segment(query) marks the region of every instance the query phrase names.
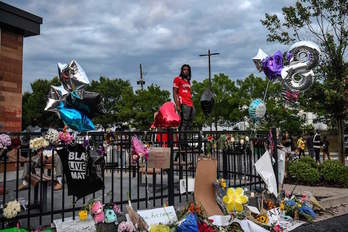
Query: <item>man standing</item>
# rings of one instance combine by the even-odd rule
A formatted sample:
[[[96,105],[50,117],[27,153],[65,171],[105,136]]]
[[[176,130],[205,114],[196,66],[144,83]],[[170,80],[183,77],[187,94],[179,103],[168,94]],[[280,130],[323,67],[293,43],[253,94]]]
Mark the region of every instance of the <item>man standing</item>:
[[[316,162],[319,163],[320,163],[320,156],[321,142],[320,133],[317,129],[316,133],[313,138],[313,145],[315,154]]]
[[[314,154],[313,141],[313,134],[314,136],[313,132],[310,132],[309,136],[306,139],[306,144],[308,151],[309,154],[311,158],[314,158]]]
[[[191,78],[191,68],[187,63],[181,66],[181,71],[179,76],[175,77],[173,84],[173,96],[176,107],[176,109],[180,115],[181,120],[179,128],[180,131],[186,131],[191,129],[195,111],[193,104],[191,92],[191,86],[190,82]],[[185,145],[187,145],[186,140],[186,135],[184,135]]]

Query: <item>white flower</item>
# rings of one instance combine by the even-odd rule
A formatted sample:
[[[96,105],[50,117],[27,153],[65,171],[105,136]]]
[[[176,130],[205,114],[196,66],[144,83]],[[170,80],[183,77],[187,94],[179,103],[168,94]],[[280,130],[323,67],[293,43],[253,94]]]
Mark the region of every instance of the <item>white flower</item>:
[[[49,143],[53,144],[57,144],[59,142],[58,135],[58,131],[54,129],[50,128],[45,136],[45,139],[49,141]]]
[[[19,213],[21,209],[20,208],[20,203],[15,200],[13,201],[8,202],[6,208],[4,208],[3,212],[3,216],[6,218],[10,219],[16,217],[18,213]]]
[[[37,138],[30,140],[30,149],[37,150],[41,148],[43,148],[49,146],[49,142],[42,137],[38,137],[40,138]]]

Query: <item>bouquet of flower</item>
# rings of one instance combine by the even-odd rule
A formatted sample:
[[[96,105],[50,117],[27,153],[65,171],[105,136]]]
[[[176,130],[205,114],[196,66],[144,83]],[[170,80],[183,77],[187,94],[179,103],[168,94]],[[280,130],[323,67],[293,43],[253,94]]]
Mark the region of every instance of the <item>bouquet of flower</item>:
[[[8,219],[11,219],[17,216],[17,214],[21,211],[20,207],[20,203],[15,200],[13,201],[8,202],[6,207],[4,208],[3,212],[3,216]]]
[[[57,144],[59,141],[59,134],[57,130],[50,128],[46,134],[45,137],[45,139],[49,141],[49,143],[53,144]]]
[[[136,230],[132,222],[128,221],[125,221],[121,222],[118,226],[118,232],[135,232]]]
[[[226,214],[228,213],[226,208],[222,200],[223,198],[226,194],[226,188],[228,184],[227,183],[225,179],[221,178],[220,179],[215,181],[213,184],[215,192],[215,198],[217,203],[224,214]]]
[[[65,131],[63,132],[59,132],[58,135],[58,139],[62,142],[66,144],[70,144],[74,139],[75,138],[71,135],[70,134],[69,132]]]
[[[35,138],[30,140],[30,149],[37,150],[42,149],[40,148],[44,148],[48,146],[49,146],[49,142],[42,137],[38,137],[40,138]]]
[[[293,196],[289,199],[290,198],[285,198],[283,202],[284,206],[282,207],[284,210],[285,215],[289,216],[295,219],[296,220],[301,216],[307,220],[309,221],[313,221],[313,220],[316,216],[316,214],[313,209],[311,204],[307,201],[300,200],[298,199],[294,196]]]
[[[210,154],[213,152],[211,151],[217,148],[217,146],[218,142],[216,138],[212,135],[208,135],[206,138],[207,143],[206,144],[206,150],[208,154]]]
[[[131,141],[132,145],[132,158],[133,162],[136,162],[139,158],[143,158],[144,157],[146,161],[148,159],[149,151],[149,149],[135,136],[133,136]]]
[[[11,146],[11,139],[8,135],[4,134],[0,134],[0,149],[5,149],[10,146]]]

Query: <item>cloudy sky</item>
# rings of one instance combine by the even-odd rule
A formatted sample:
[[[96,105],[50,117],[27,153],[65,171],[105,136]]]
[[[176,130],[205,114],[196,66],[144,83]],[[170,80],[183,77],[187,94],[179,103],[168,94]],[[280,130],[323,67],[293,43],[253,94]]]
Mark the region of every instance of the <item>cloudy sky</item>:
[[[74,1],[38,1],[5,0],[4,2],[42,17],[41,35],[25,38],[24,43],[23,91],[31,91],[30,83],[39,78],[44,79],[50,79],[57,74],[57,62],[66,63],[75,58],[85,70],[90,80],[98,79],[102,75],[112,78],[118,77],[130,81],[134,89],[138,89],[136,82],[139,77],[139,63],[143,65],[145,76],[146,85],[153,83],[171,91],[173,78],[179,73],[180,66],[184,63],[190,64],[192,68],[192,78],[199,81],[205,79],[208,75],[208,61],[206,57],[200,57],[199,54],[207,53],[208,48],[213,52],[221,52],[219,56],[212,57],[212,73],[225,73],[232,79],[241,79],[252,73],[258,73],[251,59],[256,53],[259,47],[263,48],[269,54],[284,46],[278,44],[266,42],[266,31],[260,22],[266,12],[280,14],[281,8],[294,3],[294,1],[254,0],[230,0],[208,1],[191,0],[161,1],[157,0],[127,1],[106,1],[102,0]]]

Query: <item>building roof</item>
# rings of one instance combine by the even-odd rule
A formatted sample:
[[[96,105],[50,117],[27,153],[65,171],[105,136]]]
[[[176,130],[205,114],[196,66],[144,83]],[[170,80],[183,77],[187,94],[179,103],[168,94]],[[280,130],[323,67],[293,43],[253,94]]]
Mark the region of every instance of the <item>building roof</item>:
[[[42,23],[42,18],[28,12],[12,6],[7,4],[0,1],[0,26],[12,29],[21,33],[26,37],[29,36],[39,35],[40,33],[40,26]]]

